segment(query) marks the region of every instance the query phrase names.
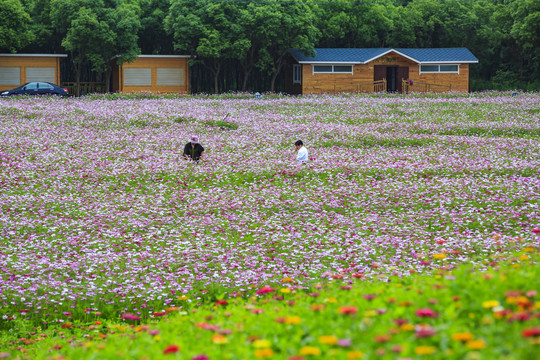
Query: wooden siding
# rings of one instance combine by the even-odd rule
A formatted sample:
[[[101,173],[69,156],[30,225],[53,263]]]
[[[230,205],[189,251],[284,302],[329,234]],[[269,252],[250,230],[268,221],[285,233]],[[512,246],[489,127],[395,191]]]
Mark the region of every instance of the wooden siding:
[[[140,57],[130,63],[125,63],[120,66],[113,66],[113,91],[118,92],[138,92],[143,91],[167,93],[189,93],[189,79],[188,58],[164,58],[154,57],[142,58]],[[145,86],[125,85],[125,69],[135,69],[137,68],[141,69],[144,68],[151,69],[151,85]],[[184,73],[183,77],[184,81],[184,85],[158,85],[157,81],[158,77],[157,72],[157,68],[164,69],[171,68],[179,69],[183,69]]]
[[[26,68],[54,68],[55,73],[54,76],[54,82],[56,85],[60,85],[60,58],[53,56],[0,56],[0,67],[20,67],[20,83],[15,85],[0,85],[0,91],[12,89],[27,82],[26,77]]]
[[[367,64],[353,65],[353,74],[343,74],[339,73],[327,74],[313,73],[313,66],[310,64],[302,64],[302,94],[315,94],[349,92],[366,91],[367,87],[364,85],[379,79],[380,76],[386,77],[386,72],[385,68],[389,66],[398,66],[396,83],[399,91],[401,86],[402,77],[405,77],[408,69],[408,78],[405,80],[413,80],[413,86],[408,90],[413,91],[419,91],[420,86],[415,90],[414,83],[418,84],[425,83],[450,86],[452,91],[465,92],[469,92],[469,64],[459,64],[459,74],[451,73],[438,73],[420,74],[419,68],[419,64],[396,53],[391,53],[376,59]],[[376,65],[380,70],[376,77],[375,71]]]

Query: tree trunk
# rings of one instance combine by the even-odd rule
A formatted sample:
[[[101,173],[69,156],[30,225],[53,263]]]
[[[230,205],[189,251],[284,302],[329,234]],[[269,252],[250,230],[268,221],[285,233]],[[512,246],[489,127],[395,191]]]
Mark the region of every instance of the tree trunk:
[[[274,73],[272,74],[271,85],[271,92],[275,92],[275,82],[279,73],[280,73],[281,69],[283,65],[283,61],[285,54],[285,53],[281,55],[276,62],[276,69]]]
[[[77,97],[80,97],[80,80],[82,64],[82,61],[79,61],[76,66],[76,91]]]
[[[247,89],[247,85],[250,73],[251,73],[252,68],[248,69],[250,70],[244,70],[244,75],[243,77],[242,90],[240,91],[245,92]]]
[[[249,55],[245,61],[241,61],[241,64],[244,71],[243,74],[243,78],[242,89],[241,91],[245,92],[247,89],[248,80],[251,72],[253,70],[254,64],[254,51],[256,50],[252,46],[249,52]]]
[[[110,91],[110,67],[108,66],[106,71],[105,74],[105,86],[104,93],[109,93]]]
[[[219,83],[218,85],[219,76],[221,68],[221,62],[219,61],[214,60],[214,70],[213,68],[214,76],[214,93],[217,94],[219,93]]]

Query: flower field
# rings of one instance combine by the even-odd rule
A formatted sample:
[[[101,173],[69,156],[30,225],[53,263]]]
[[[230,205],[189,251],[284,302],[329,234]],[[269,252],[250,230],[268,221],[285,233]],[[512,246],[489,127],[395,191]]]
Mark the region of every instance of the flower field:
[[[71,359],[96,358],[134,357],[223,358],[302,358],[418,357],[459,358],[489,354],[488,358],[531,358],[536,335],[522,336],[522,330],[538,331],[538,269],[534,261],[540,229],[540,94],[484,93],[478,94],[287,97],[267,96],[257,100],[248,95],[173,97],[115,95],[78,98],[2,98],[0,106],[0,345],[5,339],[5,357],[67,356]],[[182,159],[183,145],[196,134],[207,151],[199,165]],[[293,142],[301,138],[309,149],[310,162],[302,166],[293,160]],[[465,275],[472,268],[479,271],[477,286]],[[443,287],[438,290],[433,275],[442,273]],[[499,343],[512,334],[516,342],[505,347]],[[187,333],[184,340],[173,339],[181,327]],[[515,263],[505,271],[499,269],[500,263]],[[415,314],[429,308],[436,316]],[[190,337],[201,340],[199,345],[190,345]],[[483,281],[488,274],[499,281]],[[447,274],[455,268],[460,276]]]

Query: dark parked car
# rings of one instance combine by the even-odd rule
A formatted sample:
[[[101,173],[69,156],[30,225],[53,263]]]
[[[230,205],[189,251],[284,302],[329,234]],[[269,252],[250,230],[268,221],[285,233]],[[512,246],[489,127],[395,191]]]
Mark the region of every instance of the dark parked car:
[[[0,92],[0,95],[4,96],[17,95],[48,95],[67,96],[68,92],[66,88],[63,88],[54,84],[46,82],[30,82],[13,89]]]

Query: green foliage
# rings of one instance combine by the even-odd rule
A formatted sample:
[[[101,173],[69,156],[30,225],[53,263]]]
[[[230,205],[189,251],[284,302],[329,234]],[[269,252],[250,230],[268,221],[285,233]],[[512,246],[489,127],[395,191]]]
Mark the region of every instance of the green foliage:
[[[10,52],[14,53],[18,50],[24,47],[34,40],[35,36],[30,27],[30,17],[19,0],[2,0],[0,3],[0,52]]]
[[[222,130],[234,130],[238,129],[239,125],[235,123],[224,121],[216,121],[208,120],[203,123],[206,125],[212,127],[216,127]]]
[[[278,75],[283,73],[283,62],[289,48],[299,48],[311,55],[315,47],[468,47],[479,59],[479,64],[471,65],[471,89],[538,89],[540,78],[540,33],[540,3],[536,0],[494,1],[490,0],[458,1],[354,2],[343,0],[324,2],[310,0],[278,1],[134,0],[3,0],[0,4],[0,52],[55,53],[67,50],[71,53],[81,71],[86,67],[97,73],[109,70],[109,59],[116,56],[119,63],[133,60],[140,50],[146,54],[171,54],[175,51],[195,56],[191,62],[195,75],[189,78],[205,86],[192,86],[197,92],[212,88],[214,92],[253,89],[259,91],[274,90],[281,85]]]

